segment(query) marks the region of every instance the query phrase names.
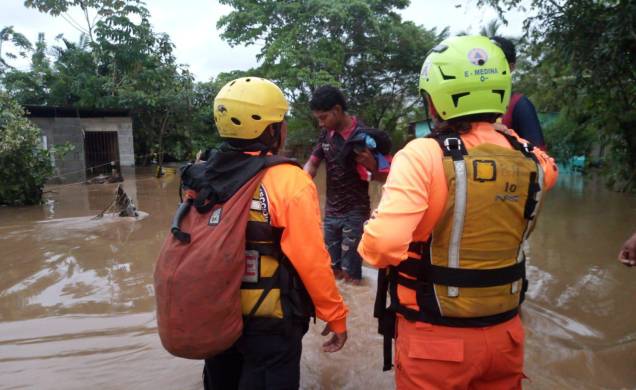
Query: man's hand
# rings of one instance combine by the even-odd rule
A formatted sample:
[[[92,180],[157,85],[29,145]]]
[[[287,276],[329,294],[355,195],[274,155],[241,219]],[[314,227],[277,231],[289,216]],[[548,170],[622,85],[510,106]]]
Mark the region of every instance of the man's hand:
[[[322,336],[328,336],[331,332],[332,336],[327,342],[323,343],[323,351],[326,352],[331,353],[339,351],[344,345],[347,339],[347,332],[340,333],[332,333],[329,325],[327,324],[324,329],[321,333]]]
[[[196,153],[195,164],[203,162],[203,160],[201,159],[203,155],[203,150],[200,150]]]
[[[629,267],[636,266],[636,233],[630,237],[623,245],[618,257],[619,261]]]
[[[377,172],[377,162],[370,150],[365,148],[365,149],[355,153],[357,154],[355,159],[357,163],[362,165],[369,171],[373,174]]]
[[[512,131],[511,130],[507,128],[507,126],[501,123],[496,122],[492,124],[495,129],[496,130],[504,133],[510,135],[512,135]]]
[[[320,163],[316,164],[315,164],[310,157],[303,167],[304,171],[306,172],[313,178],[315,177]]]

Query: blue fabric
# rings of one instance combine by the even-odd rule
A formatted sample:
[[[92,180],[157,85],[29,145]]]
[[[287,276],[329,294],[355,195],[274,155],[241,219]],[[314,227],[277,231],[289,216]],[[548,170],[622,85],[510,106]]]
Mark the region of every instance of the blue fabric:
[[[545,147],[545,143],[540,123],[534,106],[530,100],[526,96],[522,96],[515,106],[512,116],[512,127],[519,136],[529,141],[534,145],[540,147]]]
[[[324,223],[324,230],[325,242],[331,258],[332,266],[335,270],[343,270],[353,279],[361,279],[362,275],[362,260],[357,251],[357,249],[363,230],[363,225],[368,215],[357,212],[350,212],[343,215],[335,216],[325,216]]]

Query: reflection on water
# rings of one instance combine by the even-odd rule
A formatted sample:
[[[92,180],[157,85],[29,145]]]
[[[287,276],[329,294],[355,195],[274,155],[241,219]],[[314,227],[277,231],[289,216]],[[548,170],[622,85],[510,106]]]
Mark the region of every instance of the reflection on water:
[[[178,201],[176,176],[155,179],[149,169],[125,172],[124,188],[142,212],[139,218],[106,217],[100,220],[92,220],[111,200],[117,184],[59,186],[48,189],[48,201],[42,206],[13,209],[0,208],[0,329],[0,388],[75,389],[95,388],[106,389],[200,389],[201,362],[173,358],[162,349],[156,331],[152,277],[154,262]],[[522,315],[527,328],[526,373],[532,380],[526,388],[607,389],[636,388],[636,312],[632,309],[636,291],[636,270],[625,268],[615,260],[619,246],[636,224],[636,197],[608,192],[597,181],[579,176],[564,176],[545,202],[542,218],[532,238],[532,257],[528,270],[530,285]],[[392,389],[393,374],[381,372],[381,343],[372,314],[375,282],[373,270],[365,269],[365,286],[339,285],[352,312],[349,321],[350,338],[342,353],[328,355],[321,352],[320,323],[312,327],[304,341],[301,384],[303,389]],[[378,203],[380,186],[372,186],[372,202]],[[316,178],[320,188],[324,183],[324,171]]]

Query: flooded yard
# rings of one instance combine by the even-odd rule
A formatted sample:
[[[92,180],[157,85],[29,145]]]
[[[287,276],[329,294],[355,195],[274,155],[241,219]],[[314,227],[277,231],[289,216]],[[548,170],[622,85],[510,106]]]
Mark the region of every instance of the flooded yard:
[[[92,220],[110,201],[117,184],[53,186],[47,189],[45,205],[25,208],[0,208],[0,389],[200,389],[202,362],[175,358],[163,350],[156,332],[152,275],[154,263],[178,202],[178,175],[153,178],[150,168],[125,171],[124,190],[135,200],[141,216],[121,218],[110,215],[98,220]],[[530,285],[522,316],[527,330],[526,373],[532,381],[525,383],[528,389],[636,389],[636,269],[629,269],[616,262],[619,246],[636,227],[636,196],[607,192],[599,182],[577,176],[563,176],[545,203],[543,213],[532,240],[532,255],[528,272]],[[381,339],[371,312],[375,291],[374,271],[365,268],[365,285],[358,287],[339,284],[350,310],[349,341],[341,352],[328,355],[320,351],[322,324],[313,325],[304,340],[301,379],[303,389],[393,389],[393,373],[381,372]],[[374,187],[373,200],[376,205],[380,187]],[[317,178],[320,189],[324,183],[324,171]]]

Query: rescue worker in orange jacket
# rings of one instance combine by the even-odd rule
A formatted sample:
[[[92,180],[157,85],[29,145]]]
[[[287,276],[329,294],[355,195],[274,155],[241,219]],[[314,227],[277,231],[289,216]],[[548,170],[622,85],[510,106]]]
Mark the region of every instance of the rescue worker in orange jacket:
[[[243,335],[231,350],[206,360],[204,371],[204,385],[206,389],[298,389],[299,383],[302,338],[308,328],[309,317],[314,308],[317,317],[327,322],[323,335],[331,334],[330,339],[322,345],[325,352],[335,352],[342,348],[347,339],[346,324],[347,309],[337,288],[331,268],[329,255],[323,243],[317,190],[313,182],[300,166],[286,163],[268,168],[254,194],[249,213],[247,233],[247,250],[256,250],[256,256],[249,257],[241,292],[241,301],[244,316],[257,307],[256,313],[245,320]],[[288,109],[288,104],[281,90],[271,81],[256,77],[248,77],[234,80],[225,85],[216,97],[214,103],[214,117],[219,132],[226,142],[224,147],[256,155],[270,153],[276,154],[284,144],[287,130],[284,117]],[[274,284],[266,287],[262,280],[273,279]]]
[[[420,86],[433,121],[433,133],[429,138],[413,140],[395,155],[379,206],[366,225],[358,251],[367,262],[380,269],[375,313],[385,338],[385,369],[390,369],[391,337],[396,337],[395,354],[396,384],[398,389],[520,389],[523,377],[524,331],[518,312],[527,284],[525,277],[525,262],[528,255],[527,239],[536,222],[543,195],[557,180],[557,167],[552,159],[510,131],[498,132],[491,124],[506,110],[511,90],[510,71],[502,50],[485,37],[465,36],[447,39],[432,49],[424,62],[420,78]],[[390,305],[386,301],[387,289],[390,293]]]

